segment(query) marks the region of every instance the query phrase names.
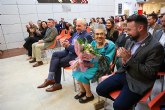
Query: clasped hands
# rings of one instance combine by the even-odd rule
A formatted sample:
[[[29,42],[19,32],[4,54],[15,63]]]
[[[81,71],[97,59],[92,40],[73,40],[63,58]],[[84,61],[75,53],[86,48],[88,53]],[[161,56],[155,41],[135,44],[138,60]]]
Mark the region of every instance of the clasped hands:
[[[66,38],[65,40],[61,42],[61,45],[65,48],[67,48],[70,44],[70,43]]]
[[[117,56],[122,58],[122,63],[125,64],[126,64],[127,60],[129,60],[131,57],[131,51],[129,50],[127,50],[123,47],[119,47],[121,48],[118,48],[117,52]]]

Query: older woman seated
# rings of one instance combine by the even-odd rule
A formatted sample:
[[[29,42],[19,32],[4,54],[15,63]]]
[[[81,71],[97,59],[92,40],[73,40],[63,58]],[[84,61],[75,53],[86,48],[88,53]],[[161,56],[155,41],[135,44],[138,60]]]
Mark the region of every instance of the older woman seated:
[[[98,69],[98,60],[97,60],[94,58],[90,60],[90,63],[93,65],[88,66],[88,68],[84,71],[82,72],[80,69],[78,70],[73,71],[73,77],[77,80],[80,87],[80,91],[74,98],[79,100],[80,103],[86,103],[93,100],[94,98],[94,97],[90,89],[90,82],[89,82],[93,77]],[[94,30],[94,38],[95,40],[91,42],[91,44],[94,50],[98,52],[100,55],[105,56],[105,57],[109,63],[109,65],[112,61],[115,53],[115,45],[112,41],[105,39],[106,37],[106,28],[101,24],[99,24]]]

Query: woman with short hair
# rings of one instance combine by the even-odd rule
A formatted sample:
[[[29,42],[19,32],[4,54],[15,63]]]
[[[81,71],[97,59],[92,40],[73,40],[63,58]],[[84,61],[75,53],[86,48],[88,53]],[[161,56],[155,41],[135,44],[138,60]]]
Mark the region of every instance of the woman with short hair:
[[[74,98],[79,100],[80,103],[86,103],[93,100],[94,98],[94,97],[90,89],[90,82],[89,82],[94,76],[95,75],[99,65],[98,64],[98,60],[97,60],[94,58],[90,60],[90,64],[91,63],[89,67],[87,67],[86,71],[82,72],[83,71],[77,70],[73,71],[73,77],[77,80],[80,87],[80,91]],[[105,39],[106,37],[106,29],[102,24],[98,24],[96,28],[95,26],[94,33],[94,38],[95,40],[91,42],[91,45],[95,51],[97,51],[100,55],[105,56],[105,57],[109,63],[109,65],[112,61],[115,53],[115,45],[112,41]]]

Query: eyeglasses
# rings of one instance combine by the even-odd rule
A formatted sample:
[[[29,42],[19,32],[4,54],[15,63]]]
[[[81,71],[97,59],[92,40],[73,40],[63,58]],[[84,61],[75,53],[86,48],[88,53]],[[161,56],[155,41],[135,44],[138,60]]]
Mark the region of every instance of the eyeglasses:
[[[98,35],[102,36],[105,34],[103,33],[95,33],[95,35],[100,36]]]

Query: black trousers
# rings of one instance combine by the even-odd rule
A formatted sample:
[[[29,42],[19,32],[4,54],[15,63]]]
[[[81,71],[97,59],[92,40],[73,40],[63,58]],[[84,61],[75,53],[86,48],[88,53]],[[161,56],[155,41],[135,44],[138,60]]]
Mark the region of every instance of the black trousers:
[[[30,37],[26,38],[25,44],[23,46],[28,52],[28,56],[32,56],[32,44],[39,41],[38,40],[38,39],[34,37]]]

